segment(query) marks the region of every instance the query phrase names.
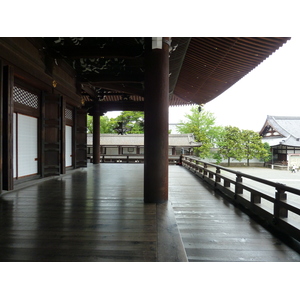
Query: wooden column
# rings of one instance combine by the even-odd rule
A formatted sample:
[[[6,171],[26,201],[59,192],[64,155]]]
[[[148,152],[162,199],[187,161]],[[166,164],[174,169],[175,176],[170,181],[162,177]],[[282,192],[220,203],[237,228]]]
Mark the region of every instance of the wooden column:
[[[3,71],[3,133],[3,138],[2,143],[3,147],[2,153],[3,173],[3,190],[11,190],[14,188],[13,177],[13,94],[14,76],[14,72],[12,67],[8,66],[4,66]]]
[[[87,148],[86,144],[87,136],[87,116],[86,118],[87,113],[85,109],[81,109],[75,108],[75,120],[74,124],[75,130],[75,168],[83,167],[87,167]]]
[[[97,102],[95,102],[93,106],[92,114],[93,118],[93,164],[99,164],[100,162],[100,117],[102,114],[102,112],[100,110],[100,104]]]
[[[100,115],[98,114],[94,114],[93,117],[93,164],[99,164],[100,162]]]
[[[41,117],[42,121],[41,136],[41,158],[42,162],[41,167],[41,176],[44,177],[60,175],[62,163],[61,162],[62,157],[61,152],[62,146],[61,148],[62,139],[61,135],[62,131],[61,127],[62,125],[62,111],[61,107],[62,99],[60,95],[54,94],[43,93],[41,102],[42,108],[42,112]]]
[[[145,150],[144,157],[144,202],[160,203],[168,200],[168,122],[169,92],[169,46],[168,44],[169,38],[163,38],[162,47],[153,47],[151,38],[147,38],[146,43],[145,72],[145,125],[144,130],[145,134],[144,143]]]
[[[66,124],[65,111],[66,107],[66,103],[63,97],[62,96],[61,105],[61,144],[61,173],[64,174],[66,173],[66,168],[65,164],[66,160],[66,144],[65,140],[66,136],[66,132],[65,128]]]
[[[3,172],[2,167],[2,151],[3,147],[2,143],[3,129],[2,130],[3,115],[2,111],[3,107],[3,65],[1,59],[0,61],[0,195],[2,192],[2,177],[3,179],[2,172]]]

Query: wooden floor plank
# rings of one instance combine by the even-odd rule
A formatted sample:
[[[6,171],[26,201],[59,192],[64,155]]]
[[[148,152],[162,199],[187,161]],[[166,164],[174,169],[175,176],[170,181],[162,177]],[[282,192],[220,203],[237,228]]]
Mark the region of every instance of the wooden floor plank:
[[[173,166],[170,175],[170,200],[172,204],[177,223],[189,262],[226,262],[230,261],[234,262],[269,261],[275,262],[280,261],[300,261],[300,254],[290,248],[264,228],[231,204],[228,201],[217,194],[197,177],[184,168],[177,166]]]
[[[120,172],[120,168],[124,170],[124,166],[105,166],[91,167],[83,171],[73,172],[58,179],[54,179],[13,192],[2,195],[0,202],[0,261],[157,261],[157,227],[156,204],[143,204],[142,168],[134,166],[128,168],[124,172]],[[133,171],[128,178],[128,173],[133,167]],[[107,182],[107,175],[111,180]],[[106,174],[104,178],[102,172]]]
[[[145,261],[185,261],[182,257],[186,254],[191,262],[218,261],[300,261],[299,254],[287,246],[261,226],[202,183],[200,179],[179,166],[170,166],[169,179],[169,205],[143,204],[143,166],[134,164],[100,164],[34,185],[1,195],[0,200],[0,261],[62,261],[111,262],[126,261],[130,262]],[[185,253],[177,251],[183,242]]]

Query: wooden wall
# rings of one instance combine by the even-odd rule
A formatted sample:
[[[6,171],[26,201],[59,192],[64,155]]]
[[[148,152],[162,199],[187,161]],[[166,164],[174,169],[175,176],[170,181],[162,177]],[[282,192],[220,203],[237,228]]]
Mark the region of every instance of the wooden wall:
[[[40,107],[38,112],[39,124],[38,137],[39,135],[39,176],[43,177],[62,174],[66,172],[65,163],[65,108],[68,107],[72,110],[74,116],[73,125],[73,141],[72,150],[73,168],[86,167],[87,163],[86,134],[86,111],[81,108],[81,97],[75,75],[74,70],[64,62],[59,60],[56,61],[46,56],[41,47],[34,38],[0,38],[0,116],[1,120],[0,125],[0,193],[4,190],[11,190],[14,188],[13,167],[13,116],[14,110],[21,106],[17,103],[13,103],[13,85],[25,86],[39,94]]]

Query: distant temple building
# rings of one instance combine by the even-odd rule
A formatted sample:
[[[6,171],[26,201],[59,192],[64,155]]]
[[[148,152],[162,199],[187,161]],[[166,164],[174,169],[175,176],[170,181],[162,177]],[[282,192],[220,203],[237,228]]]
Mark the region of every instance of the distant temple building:
[[[144,134],[129,134],[125,135],[111,134],[100,134],[100,153],[102,162],[106,161],[109,162],[113,161],[116,162],[124,162],[124,160],[130,162],[143,162],[144,150]],[[176,162],[181,154],[193,154],[193,148],[201,146],[201,143],[195,142],[193,134],[169,134],[169,162]],[[92,134],[87,134],[88,159],[92,160],[93,156],[93,139]]]
[[[263,142],[267,142],[271,147],[272,151],[272,164],[280,164],[288,166],[292,166],[294,163],[298,168],[300,165],[300,117],[286,116],[272,116],[268,115],[264,125],[261,130],[260,133]]]

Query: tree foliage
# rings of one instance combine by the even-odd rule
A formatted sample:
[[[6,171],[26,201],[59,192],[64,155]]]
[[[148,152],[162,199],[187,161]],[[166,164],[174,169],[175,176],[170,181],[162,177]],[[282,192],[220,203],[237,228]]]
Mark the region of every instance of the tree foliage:
[[[89,115],[87,115],[87,133],[93,133],[93,117]]]
[[[220,155],[224,158],[228,160],[228,166],[230,166],[230,158],[234,158],[240,161],[241,160],[243,159],[243,154],[242,141],[241,130],[237,127],[230,126],[226,126],[222,132],[218,140],[218,146],[219,150],[218,151]]]
[[[251,130],[240,130],[239,128],[230,126],[225,126],[224,130],[219,139],[218,144],[219,149],[218,154],[222,157],[228,160],[228,166],[230,166],[230,159],[233,158],[239,161],[243,159],[247,159],[247,164],[249,167],[249,161],[254,158],[266,160],[269,156],[269,153],[264,145],[261,140],[261,137],[258,133]]]
[[[263,159],[267,158],[269,156],[268,152],[265,148],[264,145],[261,140],[261,136],[258,133],[251,130],[242,130],[241,132],[241,136],[243,145],[244,155],[245,159],[247,159],[247,166],[249,166],[249,160],[254,158]]]
[[[114,120],[110,118],[107,116],[101,116],[100,119],[100,133],[115,133],[114,127],[115,129],[115,124]]]
[[[144,112],[136,111],[123,111],[120,115],[113,119],[117,125],[118,122],[122,122],[124,127],[126,127],[129,129],[128,133],[131,134],[139,134],[144,133]]]
[[[186,134],[191,133],[193,134],[196,142],[203,143],[200,147],[193,148],[195,149],[195,154],[202,158],[205,158],[211,156],[211,151],[209,150],[213,147],[217,140],[221,130],[221,127],[215,126],[215,119],[214,115],[210,112],[206,111],[203,109],[199,109],[195,106],[191,108],[190,114],[185,114],[186,121],[180,123],[177,127],[178,132],[182,134]]]
[[[263,147],[264,147],[266,151],[266,155],[261,159],[265,162],[266,162],[270,161],[272,158],[272,154],[270,145],[266,142],[264,144],[263,142]]]
[[[100,133],[116,133],[115,127],[117,129],[119,121],[120,122],[122,122],[123,126],[124,127],[128,128],[128,132],[129,134],[136,133],[144,133],[144,113],[142,112],[130,111],[123,111],[120,115],[115,118],[110,118],[106,116],[105,115],[100,117]],[[87,118],[87,133],[93,133],[93,117],[88,115]]]

